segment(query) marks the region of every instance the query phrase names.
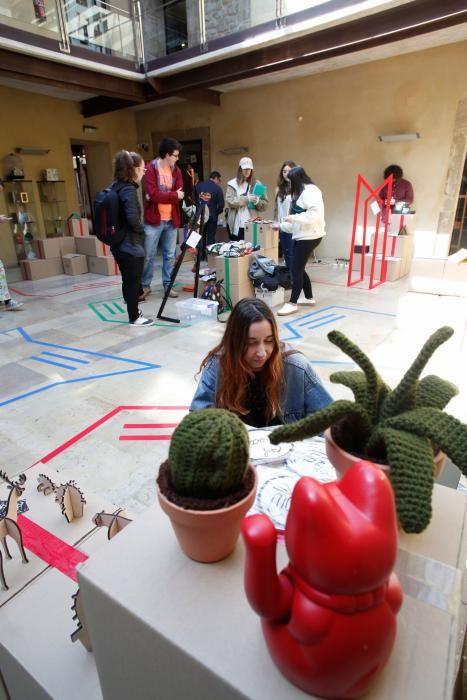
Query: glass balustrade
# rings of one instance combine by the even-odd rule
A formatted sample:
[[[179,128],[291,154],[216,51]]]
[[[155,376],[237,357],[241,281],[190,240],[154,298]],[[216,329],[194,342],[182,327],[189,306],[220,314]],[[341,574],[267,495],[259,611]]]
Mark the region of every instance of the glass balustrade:
[[[60,39],[60,32],[57,14],[57,8],[55,0],[0,0],[0,23],[9,27],[29,32],[38,35],[59,41]]]
[[[171,56],[170,64],[216,48],[238,44],[247,49],[267,40],[273,41],[287,30],[301,32],[332,17],[332,21],[349,17],[369,3],[357,0],[111,0],[0,0],[0,23],[57,40],[62,52],[77,46],[105,55],[122,57],[138,64],[149,63],[153,60]],[[387,0],[371,0],[372,7],[387,4]],[[397,5],[404,0],[396,0]]]
[[[64,5],[67,33],[71,46],[79,46],[103,54],[121,57],[132,60],[137,60],[137,54],[134,27],[129,0],[115,0],[116,5],[102,0],[65,0]]]

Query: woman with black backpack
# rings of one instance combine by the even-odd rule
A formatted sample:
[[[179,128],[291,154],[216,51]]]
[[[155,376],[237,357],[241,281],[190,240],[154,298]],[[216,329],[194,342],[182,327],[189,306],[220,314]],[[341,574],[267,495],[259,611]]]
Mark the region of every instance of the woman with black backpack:
[[[291,206],[290,211],[281,225],[282,230],[292,234],[293,248],[292,291],[290,301],[280,308],[276,313],[281,316],[296,313],[300,305],[311,306],[315,304],[312,292],[312,285],[305,268],[311,254],[325,235],[324,205],[321,191],[313,182],[302,166],[296,166],[289,171],[287,176],[290,183]],[[303,290],[305,298],[299,298]]]
[[[127,308],[130,326],[135,327],[153,325],[153,320],[144,317],[138,306],[140,287],[145,257],[144,242],[144,229],[140,204],[137,195],[137,190],[146,170],[143,158],[138,153],[122,150],[115,156],[113,188],[117,191],[120,204],[120,225],[124,232],[123,240],[115,247],[110,248],[122,275],[122,292]]]

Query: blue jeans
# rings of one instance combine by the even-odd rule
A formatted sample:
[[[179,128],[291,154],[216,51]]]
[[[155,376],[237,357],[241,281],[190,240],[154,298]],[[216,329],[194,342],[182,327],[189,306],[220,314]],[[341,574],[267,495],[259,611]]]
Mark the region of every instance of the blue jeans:
[[[163,257],[162,274],[162,282],[165,289],[169,284],[175,255],[176,245],[177,230],[173,228],[172,221],[163,221],[157,226],[146,224],[144,225],[145,235],[144,243],[145,251],[145,260],[142,278],[142,286],[145,288],[150,288],[153,276],[154,260],[156,256],[159,243],[162,239],[162,253]]]

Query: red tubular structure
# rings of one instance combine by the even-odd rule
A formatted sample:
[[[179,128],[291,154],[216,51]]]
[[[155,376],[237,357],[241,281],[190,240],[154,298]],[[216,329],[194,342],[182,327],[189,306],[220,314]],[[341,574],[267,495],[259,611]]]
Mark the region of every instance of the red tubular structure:
[[[386,251],[390,210],[390,201],[392,194],[392,186],[393,176],[391,175],[376,188],[372,188],[360,173],[357,182],[349,260],[349,266],[347,286],[353,286],[362,282],[364,278],[365,266],[365,255],[367,235],[368,213],[368,208],[372,200],[378,204],[379,211],[376,217],[373,252],[371,262],[369,285],[370,290],[385,282],[387,265],[386,260]],[[360,275],[358,279],[352,279],[355,251],[356,235],[359,213],[362,185],[369,193],[363,203],[363,227]],[[380,193],[387,185],[387,193],[385,209],[383,243],[379,278],[375,283],[375,274],[379,231],[383,206]],[[395,249],[395,238],[393,244],[392,256]]]

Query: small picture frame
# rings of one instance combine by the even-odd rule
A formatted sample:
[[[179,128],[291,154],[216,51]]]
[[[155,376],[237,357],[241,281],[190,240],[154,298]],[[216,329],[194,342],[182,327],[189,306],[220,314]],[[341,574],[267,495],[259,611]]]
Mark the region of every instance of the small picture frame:
[[[20,195],[20,200],[22,204],[26,204],[30,202],[29,201],[28,193],[24,191],[22,191],[18,194]]]

